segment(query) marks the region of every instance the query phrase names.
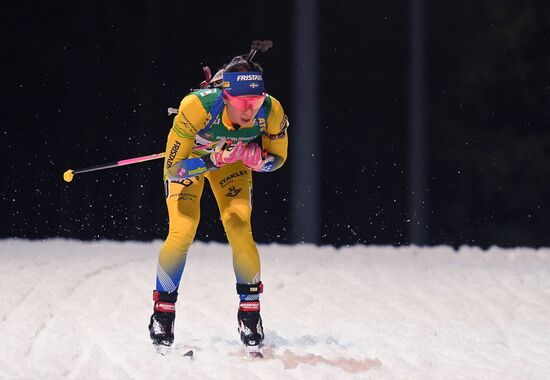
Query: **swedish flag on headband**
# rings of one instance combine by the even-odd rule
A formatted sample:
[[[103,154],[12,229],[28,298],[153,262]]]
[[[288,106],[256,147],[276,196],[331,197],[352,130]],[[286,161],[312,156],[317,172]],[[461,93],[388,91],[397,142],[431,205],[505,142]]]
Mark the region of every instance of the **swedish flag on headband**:
[[[223,89],[227,90],[229,94],[233,96],[248,95],[262,95],[264,92],[264,82],[261,72],[224,72],[222,85]]]

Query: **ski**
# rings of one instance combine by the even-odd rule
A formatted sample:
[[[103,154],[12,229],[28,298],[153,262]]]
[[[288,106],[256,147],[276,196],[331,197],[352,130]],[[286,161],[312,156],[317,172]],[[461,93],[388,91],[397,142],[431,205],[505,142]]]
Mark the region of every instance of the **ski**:
[[[155,351],[159,354],[163,356],[164,356],[168,355],[171,351],[172,350],[170,346],[160,345],[154,345]]]
[[[249,357],[253,358],[263,359],[264,357],[260,349],[262,347],[258,346],[245,346]]]
[[[155,345],[155,349],[157,353],[163,356],[173,355],[177,355],[180,350],[174,349],[175,348],[171,346],[159,345]],[[191,348],[190,350],[185,350],[185,351],[181,356],[190,358],[190,359],[194,357],[194,352]]]

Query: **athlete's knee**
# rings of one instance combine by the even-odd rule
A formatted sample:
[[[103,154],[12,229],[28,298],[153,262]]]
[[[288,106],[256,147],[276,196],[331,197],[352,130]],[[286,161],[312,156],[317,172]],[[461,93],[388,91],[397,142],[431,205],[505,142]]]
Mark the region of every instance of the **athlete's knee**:
[[[192,240],[184,239],[182,239],[176,236],[170,235],[169,234],[165,241],[165,246],[172,252],[180,254],[181,253],[186,253],[191,245],[192,244]]]
[[[168,237],[167,235],[166,243],[175,248],[182,250],[187,250],[193,241],[196,233],[198,222],[189,222],[185,223],[179,223],[175,225],[171,224],[169,228]]]
[[[221,215],[222,221],[224,226],[226,230],[250,230],[251,218],[251,209],[249,205],[244,202],[234,203],[226,207],[223,211]]]

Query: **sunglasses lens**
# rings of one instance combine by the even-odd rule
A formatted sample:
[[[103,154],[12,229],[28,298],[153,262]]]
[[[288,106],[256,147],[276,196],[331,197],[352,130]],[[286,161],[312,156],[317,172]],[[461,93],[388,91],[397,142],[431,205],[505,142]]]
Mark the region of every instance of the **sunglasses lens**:
[[[244,111],[249,108],[256,109],[260,108],[264,101],[266,95],[252,96],[242,97],[232,96],[225,91],[225,96],[228,102],[231,106],[236,108],[242,111]]]
[[[260,108],[263,103],[264,99],[264,97],[262,96],[250,101],[251,106],[255,109]]]

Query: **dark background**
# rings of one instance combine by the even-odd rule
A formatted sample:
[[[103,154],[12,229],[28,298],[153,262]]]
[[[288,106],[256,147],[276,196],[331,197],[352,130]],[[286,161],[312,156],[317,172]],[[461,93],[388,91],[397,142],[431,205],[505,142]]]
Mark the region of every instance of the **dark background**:
[[[163,151],[172,119],[166,115],[167,107],[177,107],[182,97],[203,80],[202,65],[210,65],[213,71],[236,55],[246,53],[252,39],[272,39],[275,47],[256,59],[264,67],[267,90],[281,101],[290,119],[290,144],[293,151],[292,133],[302,126],[291,123],[300,110],[292,92],[293,48],[296,27],[292,2],[245,1],[216,3],[84,1],[19,2],[2,10],[0,148],[2,153],[0,203],[3,216],[0,237],[38,238],[57,237],[84,239],[163,239],[167,232],[167,215],[164,203],[161,160],[79,175],[69,185],[61,179],[64,171]],[[424,27],[426,160],[425,244],[525,246],[550,246],[548,192],[550,173],[550,39],[550,3],[543,1],[425,1]],[[319,125],[320,179],[310,185],[321,189],[319,243],[339,246],[354,244],[408,244],[409,202],[408,168],[410,33],[410,1],[318,1],[318,83]],[[289,229],[295,210],[289,201],[293,186],[290,173],[301,165],[290,156],[284,167],[275,173],[255,176],[253,225],[257,242],[293,243]],[[225,241],[211,190],[206,187],[202,202],[202,217],[197,239]]]

